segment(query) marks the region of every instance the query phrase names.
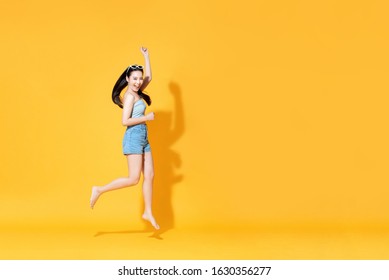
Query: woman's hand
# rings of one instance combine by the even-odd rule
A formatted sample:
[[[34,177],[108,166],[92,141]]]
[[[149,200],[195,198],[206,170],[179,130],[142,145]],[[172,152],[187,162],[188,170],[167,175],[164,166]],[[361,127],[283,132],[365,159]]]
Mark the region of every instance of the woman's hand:
[[[141,50],[141,51],[144,56],[148,56],[148,52],[147,48],[146,48],[142,46],[140,50]]]
[[[145,116],[147,121],[155,120],[154,119],[154,112],[151,112],[149,113]]]

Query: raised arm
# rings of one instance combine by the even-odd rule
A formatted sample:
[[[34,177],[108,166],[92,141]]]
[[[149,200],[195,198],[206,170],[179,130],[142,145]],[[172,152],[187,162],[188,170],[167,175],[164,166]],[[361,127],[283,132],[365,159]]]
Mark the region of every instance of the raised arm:
[[[140,89],[142,91],[144,90],[151,81],[152,79],[151,67],[149,55],[147,48],[143,47],[141,47],[141,51],[144,57],[145,70],[144,74],[144,78],[143,83]]]
[[[122,120],[122,125],[125,126],[130,126],[146,122],[154,119],[154,113],[149,113],[146,115],[141,117],[133,118],[131,117],[132,113],[132,111],[135,99],[131,94],[129,94],[124,97],[123,107]]]

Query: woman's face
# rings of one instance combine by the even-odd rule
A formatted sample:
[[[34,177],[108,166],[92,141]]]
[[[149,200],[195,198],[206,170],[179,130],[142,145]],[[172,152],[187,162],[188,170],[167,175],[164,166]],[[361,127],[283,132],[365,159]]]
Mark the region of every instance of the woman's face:
[[[135,92],[138,92],[143,83],[143,75],[142,71],[135,70],[137,71],[132,71],[129,77],[126,78],[128,82],[128,85],[131,90]]]

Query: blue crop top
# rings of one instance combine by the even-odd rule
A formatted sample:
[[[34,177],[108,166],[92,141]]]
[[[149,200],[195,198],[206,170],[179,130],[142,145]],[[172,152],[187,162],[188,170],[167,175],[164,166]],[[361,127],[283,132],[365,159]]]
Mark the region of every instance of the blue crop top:
[[[131,116],[132,118],[136,118],[144,116],[144,111],[145,113],[146,106],[143,100],[144,99],[139,99],[134,103],[132,112]]]

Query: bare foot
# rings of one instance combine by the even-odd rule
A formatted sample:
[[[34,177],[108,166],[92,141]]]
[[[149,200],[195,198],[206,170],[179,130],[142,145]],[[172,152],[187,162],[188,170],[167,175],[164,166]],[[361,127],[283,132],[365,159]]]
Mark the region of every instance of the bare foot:
[[[92,187],[92,191],[90,199],[90,206],[93,210],[93,208],[96,202],[100,195],[100,191],[99,191],[98,187]]]
[[[160,228],[160,227],[155,220],[153,216],[146,213],[145,212],[142,216],[143,219],[149,221],[156,230],[159,230]]]

